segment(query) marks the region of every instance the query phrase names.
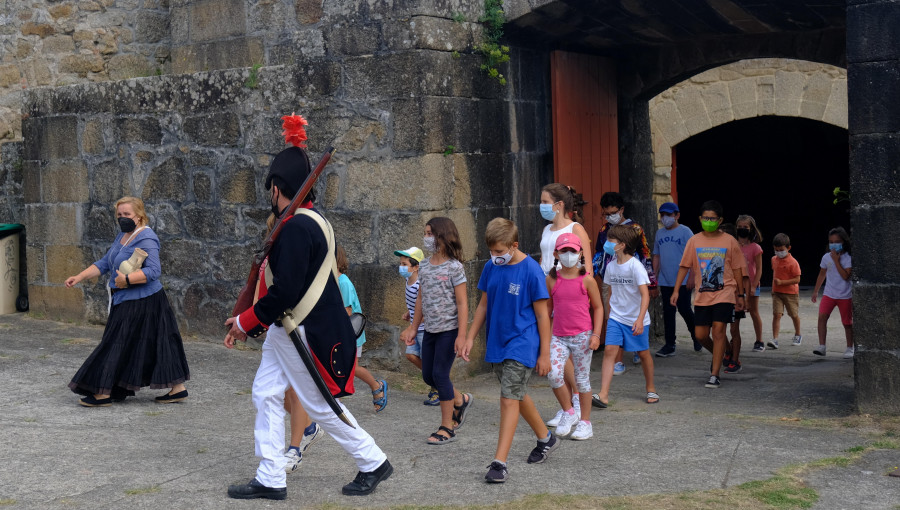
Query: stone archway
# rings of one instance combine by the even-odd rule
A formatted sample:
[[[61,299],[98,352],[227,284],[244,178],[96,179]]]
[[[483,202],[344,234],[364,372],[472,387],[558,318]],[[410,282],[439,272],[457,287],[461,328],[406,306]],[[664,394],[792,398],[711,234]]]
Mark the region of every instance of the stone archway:
[[[765,58],[743,60],[702,72],[669,88],[651,99],[649,105],[654,171],[653,194],[658,205],[671,199],[672,148],[689,137],[729,122],[760,116],[778,116],[797,117],[824,122],[844,129],[848,129],[847,90],[847,74],[845,69],[831,65],[799,60]]]

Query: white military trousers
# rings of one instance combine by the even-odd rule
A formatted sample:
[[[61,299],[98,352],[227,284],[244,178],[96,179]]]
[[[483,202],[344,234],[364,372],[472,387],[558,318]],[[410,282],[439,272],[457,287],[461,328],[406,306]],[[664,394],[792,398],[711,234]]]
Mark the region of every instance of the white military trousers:
[[[255,426],[255,455],[261,459],[256,477],[259,482],[268,487],[279,488],[286,487],[285,458],[285,426],[284,393],[289,386],[293,387],[300,401],[310,417],[314,421],[353,457],[360,471],[367,472],[375,470],[386,460],[386,456],[367,432],[360,427],[350,412],[341,404],[345,414],[357,428],[353,429],[340,420],[327,403],[315,385],[296,349],[284,328],[274,325],[269,328],[262,350],[260,365],[255,377],[252,390],[252,399],[257,411]],[[302,339],[306,342],[304,329],[301,325]]]

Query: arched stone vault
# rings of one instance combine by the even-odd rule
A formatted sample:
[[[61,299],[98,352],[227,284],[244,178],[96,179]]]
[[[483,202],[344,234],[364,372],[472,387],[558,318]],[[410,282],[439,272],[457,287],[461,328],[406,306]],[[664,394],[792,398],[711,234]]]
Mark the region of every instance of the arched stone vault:
[[[692,136],[732,121],[767,115],[798,117],[824,122],[844,129],[848,129],[847,88],[847,75],[845,69],[825,64],[798,60],[765,58],[744,60],[705,71],[675,85],[651,99],[649,105],[654,173],[653,194],[658,204],[671,199],[672,147]]]

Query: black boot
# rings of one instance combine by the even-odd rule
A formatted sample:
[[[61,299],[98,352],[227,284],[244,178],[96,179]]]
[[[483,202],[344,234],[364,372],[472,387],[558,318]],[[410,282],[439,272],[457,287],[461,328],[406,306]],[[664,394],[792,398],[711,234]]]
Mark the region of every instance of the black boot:
[[[341,492],[345,495],[363,496],[372,493],[380,482],[388,478],[393,472],[393,468],[387,459],[376,470],[369,472],[358,472],[354,480],[343,487]]]
[[[276,500],[282,500],[286,499],[287,493],[286,488],[272,488],[263,485],[254,478],[246,484],[228,486],[228,496],[235,499],[249,499],[262,498]]]

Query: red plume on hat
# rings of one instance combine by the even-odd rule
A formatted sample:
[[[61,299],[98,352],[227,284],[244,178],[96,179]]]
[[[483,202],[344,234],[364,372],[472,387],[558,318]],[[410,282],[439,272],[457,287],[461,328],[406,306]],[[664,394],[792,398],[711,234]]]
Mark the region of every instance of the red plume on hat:
[[[303,126],[308,125],[307,120],[301,116],[292,113],[291,115],[287,115],[282,117],[283,122],[282,126],[283,130],[282,134],[285,138],[285,142],[296,147],[306,148],[307,135]]]

